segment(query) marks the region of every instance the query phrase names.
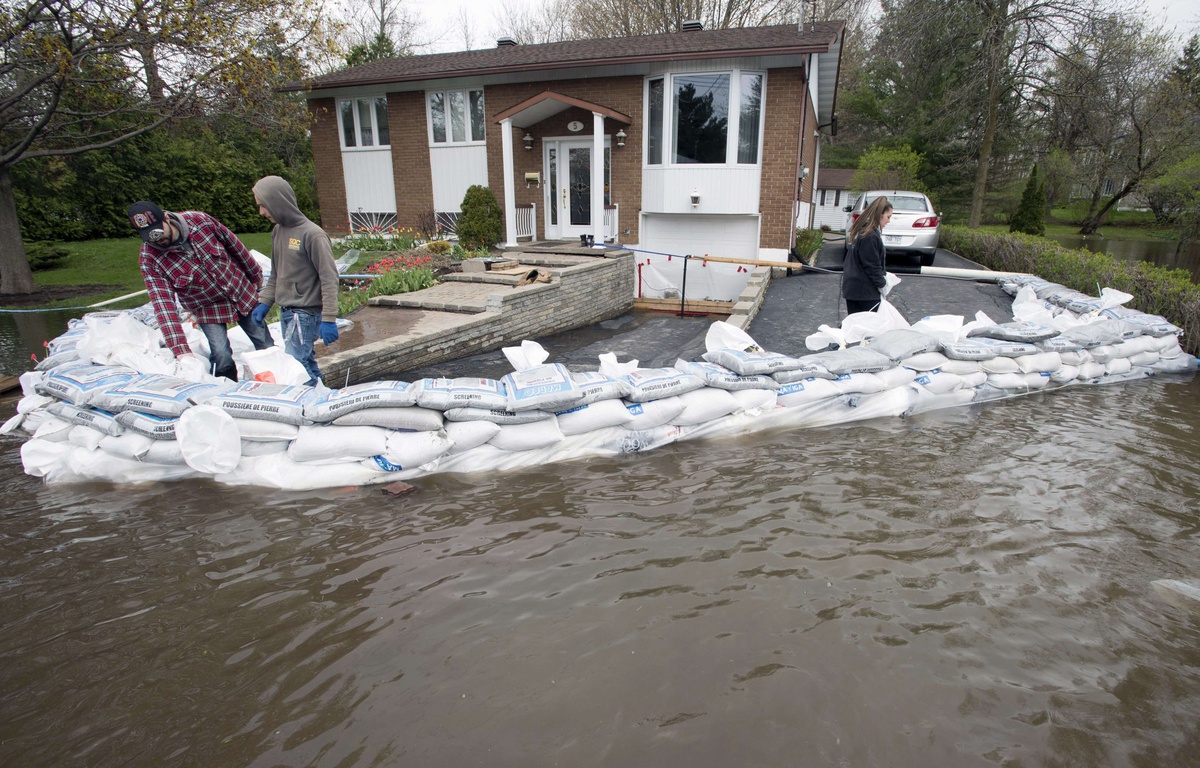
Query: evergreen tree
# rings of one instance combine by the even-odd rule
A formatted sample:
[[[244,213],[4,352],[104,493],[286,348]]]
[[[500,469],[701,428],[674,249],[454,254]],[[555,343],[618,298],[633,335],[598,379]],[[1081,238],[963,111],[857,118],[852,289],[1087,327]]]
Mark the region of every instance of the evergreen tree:
[[[471,249],[492,247],[501,241],[504,235],[503,213],[492,190],[482,185],[473,185],[465,192],[460,214],[456,222],[456,235],[463,246]]]
[[[1037,165],[1034,164],[1023,193],[1021,201],[1017,210],[1010,220],[1010,232],[1018,232],[1040,236],[1044,235],[1045,231],[1044,215],[1046,202],[1044,188],[1038,181]]]

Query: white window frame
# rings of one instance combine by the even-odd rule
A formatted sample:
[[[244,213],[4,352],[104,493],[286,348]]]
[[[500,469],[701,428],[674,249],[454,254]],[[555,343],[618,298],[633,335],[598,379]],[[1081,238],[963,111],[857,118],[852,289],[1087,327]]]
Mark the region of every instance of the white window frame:
[[[431,147],[462,146],[477,146],[486,145],[487,126],[486,109],[486,93],[484,87],[427,91],[425,99],[427,118],[427,139]],[[452,126],[447,106],[453,93],[461,94],[463,98],[465,135],[469,138],[462,141],[453,141]],[[434,128],[432,117],[432,101],[435,94],[441,94],[442,98],[443,110],[447,112],[445,116],[446,136],[445,141],[435,141]],[[470,100],[472,92],[478,92],[483,100],[484,106],[484,116],[481,127],[483,131],[483,138],[478,140],[470,138],[474,133],[471,121],[472,117],[470,105]]]
[[[336,105],[337,114],[336,118],[339,130],[339,138],[342,151],[367,151],[390,148],[390,122],[389,125],[389,140],[387,144],[379,144],[378,139],[380,134],[375,106],[376,99],[383,98],[386,112],[387,108],[387,94],[373,94],[369,95],[338,99]],[[355,106],[352,110],[356,143],[362,136],[361,111],[358,107],[359,101],[367,101],[371,102],[370,114],[371,118],[371,135],[375,141],[372,145],[364,146],[357,142],[355,146],[347,146],[342,110],[345,103],[351,103]]]
[[[712,168],[729,167],[752,168],[761,167],[763,157],[766,113],[767,70],[734,68],[729,70],[721,70],[654,74],[645,78],[643,90],[643,113],[646,117],[647,127],[643,137],[642,158],[644,168],[690,168],[703,167]],[[726,161],[722,163],[674,163],[675,153],[677,109],[675,79],[726,74],[729,78],[729,121],[727,128]],[[738,138],[740,131],[742,76],[747,74],[762,76],[762,92],[758,124],[757,158],[754,163],[738,163]],[[664,89],[662,150],[663,162],[651,164],[649,160],[649,136],[650,82],[662,79]]]

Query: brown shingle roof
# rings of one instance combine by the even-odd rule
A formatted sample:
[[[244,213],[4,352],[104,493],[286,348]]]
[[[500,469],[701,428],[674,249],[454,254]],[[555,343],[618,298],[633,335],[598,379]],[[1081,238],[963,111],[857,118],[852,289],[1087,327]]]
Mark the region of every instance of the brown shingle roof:
[[[826,52],[835,41],[844,24],[840,22],[804,23],[802,31],[795,24],[758,27],[680,32],[630,37],[570,41],[533,45],[502,46],[481,50],[402,57],[379,60],[286,86],[285,90],[309,90],[521,71],[555,69],[574,66],[595,66],[648,61],[760,55],[781,55]]]
[[[817,184],[818,188],[827,189],[850,189],[852,176],[858,171],[854,169],[821,168],[818,175]]]

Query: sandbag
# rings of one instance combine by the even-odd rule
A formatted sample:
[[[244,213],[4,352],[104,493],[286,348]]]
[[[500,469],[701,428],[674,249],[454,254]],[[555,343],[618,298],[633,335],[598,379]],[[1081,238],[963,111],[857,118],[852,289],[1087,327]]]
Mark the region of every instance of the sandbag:
[[[322,396],[321,392],[311,387],[296,385],[284,385],[253,381],[244,381],[210,399],[208,404],[221,408],[233,417],[272,420],[298,425],[307,423],[304,410]]]
[[[238,354],[239,361],[246,367],[252,379],[269,374],[274,383],[285,385],[305,385],[311,377],[307,369],[295,358],[286,352],[283,347],[275,346],[260,350],[253,349],[251,342],[251,349]]]
[[[776,392],[778,405],[786,407],[795,407],[841,395],[841,391],[834,381],[826,379],[811,378],[803,381],[782,385]]]
[[[749,390],[735,390],[730,393],[738,403],[738,408],[734,413],[740,413],[748,411],[768,411],[777,407],[777,389],[761,390],[747,389]]]
[[[69,402],[80,407],[88,405],[93,394],[98,390],[125,382],[137,375],[136,371],[123,367],[82,365],[59,367],[51,372],[37,384],[36,391],[40,394]]]
[[[979,363],[981,370],[989,374],[999,374],[1020,373],[1020,367],[1014,358],[1006,357],[998,357],[987,360],[984,360]]]
[[[206,401],[230,388],[229,383],[202,383],[188,381],[174,376],[158,374],[142,374],[113,386],[103,388],[95,392],[89,400],[90,406],[116,413],[126,410],[135,410],[154,415],[166,417],[179,416],[185,409]]]
[[[1013,322],[975,328],[968,332],[967,336],[971,338],[982,337],[1019,342],[1034,343],[1055,337],[1060,334],[1058,330],[1045,325],[1016,321]]]
[[[205,404],[195,406],[186,410],[178,417],[176,431],[179,448],[188,467],[205,474],[219,474],[232,471],[241,460],[241,438],[233,417],[220,407]],[[135,412],[127,411],[120,416]]]
[[[651,429],[667,424],[682,412],[684,404],[677,395],[652,401],[640,403],[632,403],[624,401],[628,411],[633,418],[625,427],[632,431],[638,431]]]
[[[696,390],[705,386],[704,380],[697,376],[687,374],[673,368],[639,368],[627,374],[623,378],[630,386],[630,392],[625,399],[631,402],[647,402],[679,395],[685,392]]]
[[[289,458],[297,462],[321,462],[354,459],[360,460],[382,454],[386,451],[390,430],[369,426],[348,426],[315,425],[299,427],[297,436],[291,441],[288,450]]]
[[[55,401],[47,406],[47,410],[56,416],[70,423],[89,426],[107,435],[118,435],[124,432],[125,428],[117,422],[115,414],[110,412],[89,407],[83,408],[61,401]]]
[[[843,374],[862,373],[872,373],[893,367],[895,363],[891,358],[871,348],[861,346],[811,354],[800,358],[798,367],[818,367],[838,376]]]
[[[176,428],[180,417],[162,417],[130,410],[117,414],[116,419],[119,424],[126,428],[155,439],[176,439]]]
[[[458,407],[445,410],[444,414],[446,421],[457,422],[482,421],[489,421],[500,425],[525,424],[550,419],[554,416],[553,412],[538,410],[527,410],[519,412],[515,412],[504,409],[488,409],[472,407]]]
[[[913,381],[918,384],[933,394],[943,394],[963,389],[963,381],[961,376],[937,370],[920,373]]]
[[[711,387],[704,388],[681,394],[679,398],[685,408],[668,423],[678,426],[701,424],[720,418],[734,412],[738,407],[738,403],[728,391]]]
[[[940,352],[928,352],[904,359],[901,363],[904,367],[920,372],[945,368],[950,358]]]
[[[889,389],[904,386],[913,382],[919,373],[913,369],[901,366],[897,366],[892,368],[872,374],[882,385],[883,389]]]
[[[556,413],[557,423],[564,436],[581,434],[603,428],[627,425],[635,419],[621,400],[608,399]]]
[[[935,337],[909,328],[888,330],[864,343],[870,349],[885,355],[894,362],[927,352],[939,350],[939,340]]]
[[[750,389],[776,389],[780,383],[771,376],[763,375],[742,375],[715,363],[703,361],[694,362],[677,359],[674,366],[679,371],[696,376],[704,380],[706,386],[730,391]]]
[[[631,387],[628,382],[618,377],[614,378],[598,372],[577,372],[570,375],[580,391],[580,397],[576,405],[585,405],[603,400],[624,398],[631,392]]]
[[[741,375],[769,375],[778,371],[793,370],[799,366],[799,361],[795,358],[775,352],[768,352],[754,347],[747,349],[724,348],[705,352],[702,356],[703,360],[720,365]]]
[[[582,394],[567,368],[560,364],[542,364],[505,375],[502,380],[507,396],[507,410],[515,412],[530,410],[555,411],[578,403]]]
[[[857,393],[862,394],[873,394],[882,391],[887,388],[882,380],[875,373],[852,373],[839,375],[832,383],[841,394]]]
[[[455,454],[470,450],[486,443],[500,431],[500,425],[491,422],[481,421],[471,422],[450,422],[445,424],[444,431],[453,444],[449,453]]]
[[[548,447],[562,441],[564,435],[559,428],[556,419],[552,418],[530,423],[500,425],[500,431],[487,444],[507,451],[514,451],[535,450]]]
[[[1022,373],[1039,372],[1052,373],[1062,367],[1062,360],[1060,354],[1056,352],[1043,352],[1035,354],[1031,354],[1013,358],[1017,364],[1019,369]]]
[[[436,431],[444,427],[445,420],[442,412],[417,406],[395,407],[365,408],[348,413],[333,420],[332,424],[339,426],[374,426],[397,430],[418,431]]]
[[[406,407],[415,405],[416,399],[412,384],[402,381],[382,381],[358,384],[340,389],[327,390],[320,396],[305,406],[304,415],[309,420],[320,423],[331,422],[343,415],[364,409]]]
[[[261,441],[266,442],[289,441],[297,436],[299,432],[299,425],[282,422],[262,419],[235,418],[235,424],[238,428],[240,437],[244,441]]]

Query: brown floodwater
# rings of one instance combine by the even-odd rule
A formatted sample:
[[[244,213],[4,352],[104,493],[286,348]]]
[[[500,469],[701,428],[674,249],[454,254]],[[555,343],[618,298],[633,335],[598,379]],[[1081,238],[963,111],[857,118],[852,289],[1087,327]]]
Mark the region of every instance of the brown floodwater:
[[[0,766],[1184,766],[1200,764],[1200,605],[1156,592],[1154,579],[1200,580],[1200,379],[1161,377],[1122,385],[1083,387],[906,418],[674,445],[648,453],[549,465],[525,472],[425,477],[411,496],[392,498],[375,489],[293,494],[196,482],[138,486],[47,486],[21,473],[18,438],[0,438]]]

